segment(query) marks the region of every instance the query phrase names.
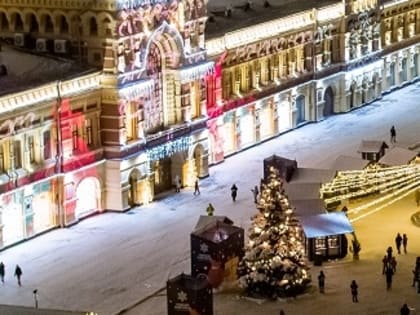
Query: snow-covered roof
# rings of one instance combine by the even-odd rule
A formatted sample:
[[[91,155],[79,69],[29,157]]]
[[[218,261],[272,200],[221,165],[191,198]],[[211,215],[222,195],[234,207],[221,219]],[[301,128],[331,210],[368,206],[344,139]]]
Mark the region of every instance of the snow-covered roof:
[[[272,20],[315,8],[320,8],[332,4],[340,2],[336,0],[310,0],[304,1],[282,0],[268,0],[269,6],[264,6],[265,0],[256,0],[252,1],[242,0],[230,0],[226,1],[214,0],[209,0],[207,7],[209,19],[206,24],[206,38],[210,39],[241,28]],[[232,8],[232,13],[230,17],[225,17],[225,8],[230,5]],[[245,11],[245,5],[249,2],[251,5],[251,9]]]
[[[295,170],[289,183],[324,183],[329,182],[333,180],[336,174],[336,171],[329,169],[302,168],[299,168]]]
[[[190,235],[194,235],[206,240],[208,240],[214,243],[219,243],[223,242],[228,239],[232,236],[237,234],[239,231],[243,231],[243,228],[238,227],[215,220],[213,222],[195,231]]]
[[[388,166],[395,166],[407,164],[416,158],[417,154],[417,152],[407,149],[399,147],[393,147],[385,153],[385,154],[379,161],[379,163]]]
[[[357,170],[362,170],[371,163],[371,161],[356,157],[354,157],[341,155],[336,158],[336,160],[331,164],[333,165],[329,168],[332,170],[336,171]]]
[[[305,216],[314,215],[325,213],[326,213],[324,201],[320,199],[310,199],[306,200],[295,200],[291,201],[291,206],[295,209],[294,211],[297,217]]]
[[[292,206],[295,200],[310,200],[319,199],[320,197],[320,190],[321,184],[319,183],[286,183],[288,184],[284,184],[284,188],[290,202]]]
[[[362,140],[360,144],[359,148],[357,152],[362,153],[377,153],[381,151],[383,147],[384,148],[386,149],[389,147],[388,146],[384,141],[378,140]]]
[[[309,238],[322,237],[334,235],[345,234],[353,232],[354,230],[352,226],[345,213],[341,212],[333,212],[331,213],[319,214],[317,215],[300,217],[299,220],[301,224],[304,231],[306,237]]]
[[[79,74],[87,73],[93,68],[88,68],[84,66],[80,66],[77,62],[61,58],[57,58],[50,56],[44,56],[22,51],[17,49],[12,46],[2,45],[0,52],[0,65],[5,65],[8,74],[0,77],[0,95],[21,91],[48,83],[48,82],[70,78]]]
[[[194,229],[194,231],[201,229],[215,222],[221,222],[227,224],[233,225],[233,221],[227,217],[225,216],[214,216],[200,215],[199,219]]]

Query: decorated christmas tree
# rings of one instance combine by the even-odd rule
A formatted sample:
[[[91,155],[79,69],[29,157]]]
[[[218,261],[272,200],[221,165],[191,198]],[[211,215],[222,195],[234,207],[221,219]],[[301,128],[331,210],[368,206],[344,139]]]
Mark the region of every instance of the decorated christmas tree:
[[[271,298],[294,296],[304,291],[310,282],[310,276],[304,255],[304,249],[301,228],[296,218],[283,189],[283,183],[275,169],[271,168],[267,179],[261,183],[261,193],[258,199],[257,208],[260,212],[251,218],[253,221],[248,233],[249,241],[245,249],[245,254],[238,267],[239,283],[250,297]]]

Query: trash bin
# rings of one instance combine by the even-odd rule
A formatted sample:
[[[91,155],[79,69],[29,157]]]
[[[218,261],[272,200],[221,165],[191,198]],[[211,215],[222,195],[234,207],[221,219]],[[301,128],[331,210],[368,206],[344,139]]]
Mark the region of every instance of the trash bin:
[[[323,261],[323,256],[319,254],[315,254],[314,257],[314,265],[317,266],[321,266]]]

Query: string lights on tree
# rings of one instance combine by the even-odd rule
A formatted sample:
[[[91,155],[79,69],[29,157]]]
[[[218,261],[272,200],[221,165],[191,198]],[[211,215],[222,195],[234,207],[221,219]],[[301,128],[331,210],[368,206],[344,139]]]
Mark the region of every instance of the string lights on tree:
[[[310,282],[309,268],[305,259],[302,230],[300,225],[296,218],[283,189],[283,184],[275,169],[271,168],[267,180],[261,184],[261,192],[257,206],[259,213],[252,217],[253,222],[249,231],[249,242],[245,248],[246,252],[238,267],[239,283],[249,296],[261,298],[273,298],[291,296],[302,293]]]

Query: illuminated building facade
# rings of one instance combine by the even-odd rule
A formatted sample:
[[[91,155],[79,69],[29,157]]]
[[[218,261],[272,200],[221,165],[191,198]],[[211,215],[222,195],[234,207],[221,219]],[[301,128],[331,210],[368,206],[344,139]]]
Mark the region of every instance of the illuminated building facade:
[[[184,186],[191,186],[196,179],[208,176],[208,165],[220,162],[227,156],[308,122],[316,122],[336,113],[349,111],[381,97],[383,93],[418,78],[418,35],[420,31],[417,8],[419,1],[379,1],[373,0],[345,1],[323,0],[303,3],[301,8],[276,3],[252,4],[252,8],[223,6],[218,8],[201,0],[171,1],[128,1],[0,0],[0,37],[20,51],[68,58],[97,67],[85,73],[53,79],[41,85],[0,92],[0,132],[1,246],[7,246],[51,228],[73,224],[86,215],[107,209],[121,211],[150,202],[156,194],[171,189],[177,176]]]

